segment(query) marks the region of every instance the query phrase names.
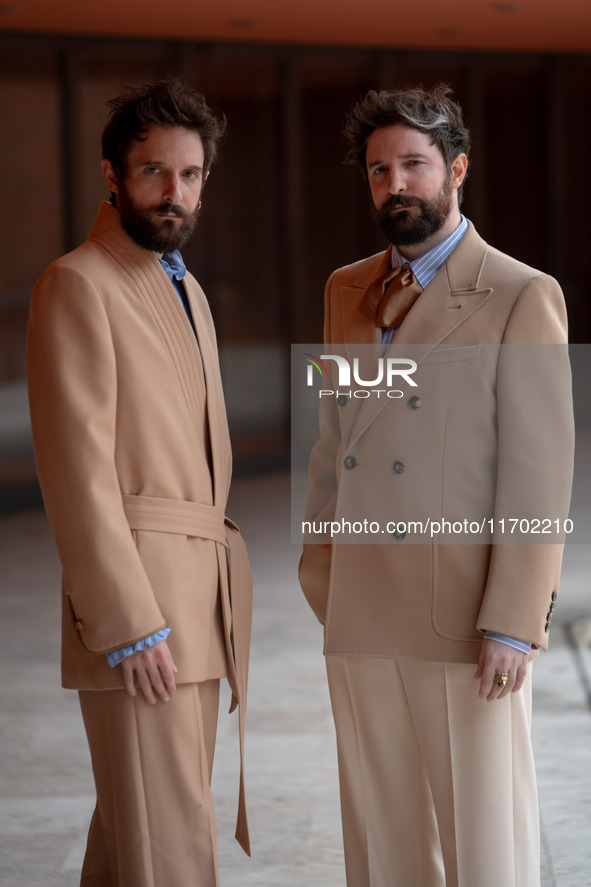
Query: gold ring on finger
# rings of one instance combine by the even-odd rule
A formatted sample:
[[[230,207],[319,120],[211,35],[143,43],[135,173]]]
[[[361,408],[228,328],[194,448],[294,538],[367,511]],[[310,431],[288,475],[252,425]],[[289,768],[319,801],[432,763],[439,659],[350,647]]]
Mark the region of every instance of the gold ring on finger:
[[[496,671],[494,675],[493,682],[500,688],[504,688],[508,682],[509,674],[505,672],[501,673],[501,672]]]

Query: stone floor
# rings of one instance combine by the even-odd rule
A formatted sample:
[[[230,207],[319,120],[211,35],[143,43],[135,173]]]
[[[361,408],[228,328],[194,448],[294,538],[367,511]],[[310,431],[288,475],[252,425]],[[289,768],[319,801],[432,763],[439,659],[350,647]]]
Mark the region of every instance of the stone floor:
[[[339,815],[335,744],[321,653],[321,631],[304,602],[295,577],[299,550],[289,542],[289,477],[283,474],[237,480],[229,513],[242,526],[249,545],[256,587],[247,742],[247,786],[254,857],[248,861],[233,839],[238,774],[235,716],[221,715],[214,784],[219,826],[219,850],[222,887],[344,887]],[[59,688],[59,567],[43,513],[37,508],[0,517],[0,623],[3,640],[0,657],[0,884],[12,887],[76,887],[87,830],[94,799],[88,755],[75,694]],[[551,653],[541,656],[535,668],[535,712],[533,733],[538,771],[543,832],[543,887],[588,887],[591,883],[591,627],[591,546],[576,545],[567,549],[560,605],[554,620]]]

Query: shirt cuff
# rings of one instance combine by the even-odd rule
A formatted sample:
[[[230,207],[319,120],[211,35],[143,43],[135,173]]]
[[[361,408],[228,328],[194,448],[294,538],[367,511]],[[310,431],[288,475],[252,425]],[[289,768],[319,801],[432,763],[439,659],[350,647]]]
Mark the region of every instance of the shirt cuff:
[[[484,636],[486,638],[498,641],[529,655],[532,644],[518,639],[491,631],[485,631]]]
[[[107,653],[106,655],[109,666],[113,668],[120,663],[123,659],[128,657],[139,651],[146,649],[167,638],[170,633],[170,628],[166,627],[151,635],[135,643]]]

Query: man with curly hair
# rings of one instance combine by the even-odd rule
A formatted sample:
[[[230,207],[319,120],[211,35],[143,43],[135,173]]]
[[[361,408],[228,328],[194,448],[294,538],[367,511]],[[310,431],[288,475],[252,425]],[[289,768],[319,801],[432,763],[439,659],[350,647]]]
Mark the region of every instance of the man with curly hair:
[[[337,736],[347,887],[538,887],[540,875],[537,794],[530,736],[531,660],[546,643],[558,588],[562,551],[559,537],[548,544],[533,544],[540,536],[505,545],[496,531],[506,516],[568,515],[573,429],[564,298],[555,280],[489,247],[459,211],[471,140],[460,107],[444,84],[429,91],[419,88],[370,92],[352,111],[346,126],[351,162],[359,165],[369,186],[374,215],[390,246],[383,252],[333,272],[326,286],[324,349],[352,362],[359,347],[415,359],[414,387],[400,386],[399,400],[325,385],[320,410],[321,436],[312,453],[306,518],[312,527],[372,517],[372,512],[397,520],[381,539],[306,539],[299,578],[309,603],[324,626],[328,677]],[[498,521],[492,539],[413,539],[407,515],[441,519],[455,512],[458,527],[470,511],[481,520]]]
[[[173,78],[128,91],[111,102],[111,115],[103,134],[102,172],[112,199],[102,204],[87,242],[48,267],[33,293],[28,334],[28,375],[33,432],[40,483],[63,569],[62,679],[65,687],[78,689],[98,794],[81,878],[85,887],[210,887],[218,884],[215,819],[210,787],[217,722],[220,679],[227,676],[239,714],[242,746],[251,609],[251,579],[244,546],[236,526],[224,516],[231,474],[231,456],[213,323],[204,293],[184,265],[180,251],[196,227],[203,188],[226,126],[224,116],[209,109],[202,95]],[[242,779],[237,839],[249,850]]]

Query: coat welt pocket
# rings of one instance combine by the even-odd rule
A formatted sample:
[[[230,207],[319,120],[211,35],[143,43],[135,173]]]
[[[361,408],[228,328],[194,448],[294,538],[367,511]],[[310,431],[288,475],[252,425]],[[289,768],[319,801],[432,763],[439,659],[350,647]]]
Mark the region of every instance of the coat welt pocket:
[[[421,363],[423,365],[429,365],[454,362],[466,361],[478,359],[480,354],[481,348],[481,344],[475,344],[471,345],[448,345],[438,346],[432,350],[428,354]]]

